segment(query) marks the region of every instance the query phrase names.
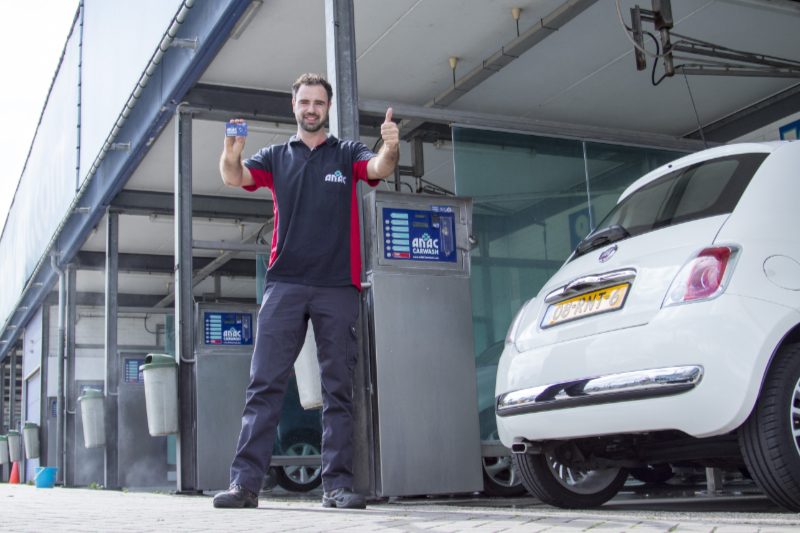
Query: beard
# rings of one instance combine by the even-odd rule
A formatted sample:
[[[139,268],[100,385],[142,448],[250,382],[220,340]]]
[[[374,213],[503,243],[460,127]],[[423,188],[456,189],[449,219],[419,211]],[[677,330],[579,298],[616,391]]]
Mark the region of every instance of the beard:
[[[313,133],[318,131],[325,126],[324,125],[327,118],[327,114],[323,115],[322,116],[310,113],[303,114],[297,114],[296,119],[299,126],[305,131]],[[305,119],[307,117],[313,117],[317,119],[317,122],[313,124],[309,124]]]

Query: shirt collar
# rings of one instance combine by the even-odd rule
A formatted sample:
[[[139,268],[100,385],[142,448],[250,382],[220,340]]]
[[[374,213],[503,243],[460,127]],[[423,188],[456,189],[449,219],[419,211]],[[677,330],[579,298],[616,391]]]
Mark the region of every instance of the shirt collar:
[[[331,134],[328,134],[326,139],[324,143],[321,143],[326,145],[331,146],[335,145],[340,141],[336,137]],[[303,141],[298,139],[296,135],[294,135],[289,139],[289,144],[293,144],[298,143]]]

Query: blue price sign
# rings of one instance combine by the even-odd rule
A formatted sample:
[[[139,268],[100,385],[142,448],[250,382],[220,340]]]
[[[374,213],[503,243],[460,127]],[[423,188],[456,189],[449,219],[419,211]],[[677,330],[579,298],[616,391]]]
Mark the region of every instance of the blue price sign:
[[[204,322],[204,332],[205,344],[216,345],[253,345],[253,319],[252,314],[222,313],[212,313],[206,312]]]
[[[449,213],[391,208],[383,208],[384,253],[386,258],[394,260],[401,260],[456,263],[458,254],[455,249],[455,214]]]

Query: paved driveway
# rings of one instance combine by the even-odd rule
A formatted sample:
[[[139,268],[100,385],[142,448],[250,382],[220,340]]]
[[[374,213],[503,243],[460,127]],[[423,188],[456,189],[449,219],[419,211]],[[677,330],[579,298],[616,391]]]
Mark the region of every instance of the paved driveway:
[[[318,499],[281,496],[262,498],[258,510],[213,510],[210,496],[192,497],[147,493],[129,493],[84,489],[38,489],[31,486],[2,484],[0,488],[0,531],[39,532],[95,531],[102,532],[193,532],[197,531],[312,532],[414,532],[418,531],[508,533],[576,533],[590,530],[594,533],[675,533],[692,532],[715,533],[797,533],[800,529],[800,516],[790,513],[764,512],[736,512],[739,500],[731,498],[730,509],[725,511],[725,499],[718,500],[716,511],[692,512],[660,509],[658,502],[620,509],[611,508],[588,512],[563,511],[544,506],[530,499],[502,503],[501,507],[490,507],[494,502],[485,499],[397,500],[370,506],[366,511],[327,510],[322,508]]]

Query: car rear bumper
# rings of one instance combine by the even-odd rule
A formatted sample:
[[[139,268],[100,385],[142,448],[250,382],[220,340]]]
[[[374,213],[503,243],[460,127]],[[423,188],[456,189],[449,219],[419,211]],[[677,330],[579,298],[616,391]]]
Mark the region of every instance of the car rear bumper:
[[[534,441],[676,429],[698,437],[722,434],[735,429],[746,419],[754,405],[763,376],[774,350],[788,330],[800,321],[800,313],[786,307],[751,298],[725,295],[715,300],[661,310],[647,325],[590,336],[519,353],[513,346],[507,347],[500,360],[496,391],[498,397],[518,390],[517,400],[523,402],[516,412],[510,404],[505,416],[497,416],[498,432],[505,447],[524,439]],[[652,391],[641,395],[594,391],[592,399],[576,394],[572,398],[566,390],[572,384],[613,376],[623,376],[623,383],[642,371],[697,367],[702,369],[701,379],[666,387],[635,385],[630,391]],[[547,395],[541,396],[549,385],[555,386]],[[598,380],[595,385],[609,384]]]

